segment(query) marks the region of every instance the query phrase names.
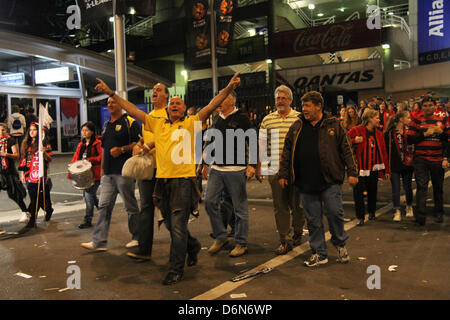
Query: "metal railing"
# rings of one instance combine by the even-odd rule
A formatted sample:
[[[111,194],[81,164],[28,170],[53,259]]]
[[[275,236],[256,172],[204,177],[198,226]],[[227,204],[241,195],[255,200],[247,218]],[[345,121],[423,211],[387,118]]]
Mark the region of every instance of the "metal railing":
[[[409,39],[411,39],[411,30],[409,26],[403,18],[399,16],[392,14],[392,15],[384,13],[382,13],[381,16],[382,27],[400,27],[402,31],[406,32],[406,35],[407,33]]]
[[[312,26],[317,26],[322,25],[331,24],[335,23],[335,17],[337,16],[333,16],[324,18],[317,19],[313,19],[312,22]]]
[[[237,3],[238,1],[238,6],[241,7],[251,5],[257,4],[262,2],[266,2],[269,0],[238,0]]]
[[[385,7],[381,8],[381,11],[386,13],[387,14],[390,12],[397,16],[404,17],[408,16],[409,12],[409,4],[407,3],[399,5]]]
[[[356,12],[354,12],[349,16],[344,20],[346,21],[350,21],[360,19],[360,14],[357,10]]]
[[[125,33],[129,35],[140,36],[149,37],[153,36],[153,17],[148,17],[135,24],[130,26],[126,28]]]

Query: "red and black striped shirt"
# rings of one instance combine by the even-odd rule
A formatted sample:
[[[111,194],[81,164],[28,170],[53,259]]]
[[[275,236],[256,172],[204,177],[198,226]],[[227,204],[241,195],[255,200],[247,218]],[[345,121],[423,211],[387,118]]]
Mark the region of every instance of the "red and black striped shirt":
[[[415,156],[423,158],[429,161],[442,161],[448,138],[448,133],[450,132],[450,128],[448,128],[448,123],[446,118],[435,114],[431,117],[427,118],[424,114],[421,114],[414,118],[413,118],[408,129],[408,144],[415,144]],[[424,134],[430,126],[435,126],[438,125],[443,129],[443,134],[435,134],[425,137]]]

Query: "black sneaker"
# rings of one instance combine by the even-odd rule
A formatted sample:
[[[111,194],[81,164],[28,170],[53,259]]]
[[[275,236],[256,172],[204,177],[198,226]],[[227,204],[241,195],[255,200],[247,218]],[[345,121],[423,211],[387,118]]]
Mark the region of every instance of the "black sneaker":
[[[85,222],[79,225],[78,226],[79,229],[83,229],[92,227],[92,226],[91,222]]]
[[[301,245],[302,235],[302,231],[300,232],[294,232],[293,239],[293,245],[294,247],[297,246]]]
[[[308,260],[304,261],[304,265],[308,267],[316,267],[314,266],[322,265],[328,263],[328,261],[327,257],[320,257],[319,254],[315,253],[317,254],[312,254],[310,258]]]
[[[199,253],[201,249],[201,245],[199,243],[193,250],[187,253],[187,257],[186,262],[187,266],[194,266],[197,264],[198,260],[198,253]]]
[[[363,226],[364,224],[364,219],[358,219],[358,221],[356,225],[357,226]]]
[[[182,274],[178,274],[173,272],[169,272],[166,276],[162,283],[164,285],[171,285],[175,284],[180,281],[181,281],[183,275]]]
[[[142,254],[138,251],[134,251],[136,252],[127,252],[127,256],[133,259],[140,260],[151,260],[151,254]]]
[[[34,220],[32,220],[30,219],[25,227],[26,228],[34,228],[38,227],[36,225],[36,221]]]
[[[50,220],[52,216],[52,214],[54,210],[55,209],[51,208],[46,212],[45,217],[45,221],[48,221],[46,222],[50,221]]]
[[[443,214],[437,214],[435,217],[434,221],[437,223],[443,223]]]
[[[416,224],[420,226],[424,226],[426,224],[426,220],[424,219],[419,219],[415,218],[417,219],[413,222]]]
[[[375,213],[369,213],[369,220],[376,220],[376,218]]]

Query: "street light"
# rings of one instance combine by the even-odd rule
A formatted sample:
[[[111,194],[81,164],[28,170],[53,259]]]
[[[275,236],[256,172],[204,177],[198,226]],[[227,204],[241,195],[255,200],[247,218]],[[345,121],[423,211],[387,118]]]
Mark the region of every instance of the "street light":
[[[308,9],[313,10],[315,9],[315,5],[312,3],[308,5]]]
[[[390,49],[390,45],[388,44],[382,44],[382,48],[385,49]]]

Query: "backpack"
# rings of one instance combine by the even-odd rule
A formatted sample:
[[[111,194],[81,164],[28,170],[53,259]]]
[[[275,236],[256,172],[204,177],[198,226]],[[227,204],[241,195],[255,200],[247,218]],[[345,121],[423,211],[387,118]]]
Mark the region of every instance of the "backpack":
[[[21,129],[22,125],[21,121],[19,120],[21,119],[15,118],[12,124],[12,128],[15,130],[17,130]]]

